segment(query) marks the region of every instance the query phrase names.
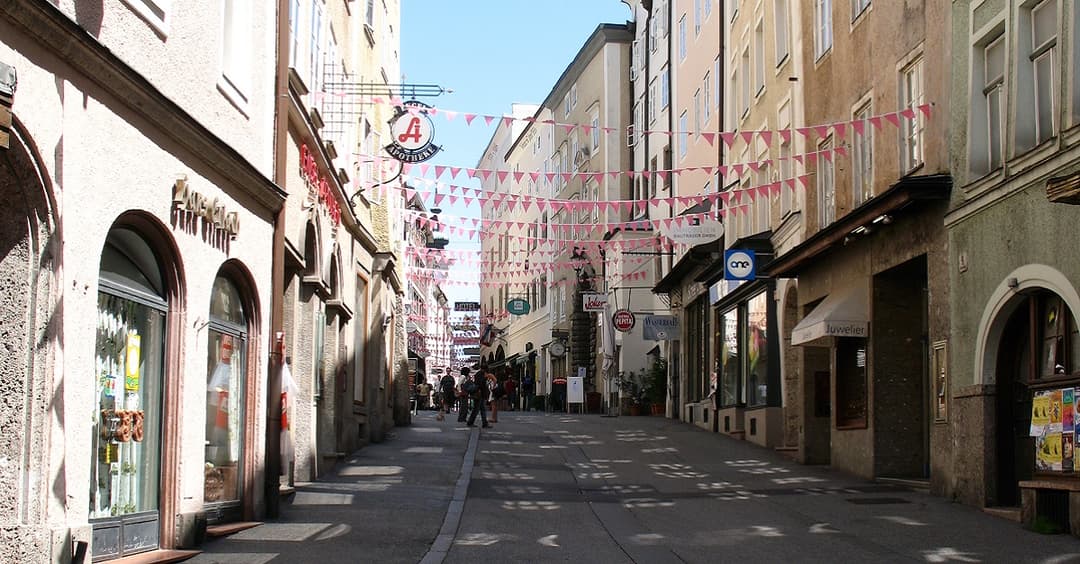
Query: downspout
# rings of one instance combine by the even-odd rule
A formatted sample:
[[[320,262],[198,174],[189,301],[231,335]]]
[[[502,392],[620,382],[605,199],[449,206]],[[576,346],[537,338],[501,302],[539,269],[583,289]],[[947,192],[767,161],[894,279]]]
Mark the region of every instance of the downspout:
[[[284,347],[283,313],[284,307],[284,264],[286,203],[275,214],[273,227],[271,301],[269,341],[269,370],[267,387],[266,464],[265,493],[267,518],[277,518],[280,513],[280,481],[281,469],[280,448],[281,418],[281,387]],[[274,110],[273,182],[280,187],[285,187],[287,174],[288,114],[291,103],[288,88],[289,33],[289,0],[277,0],[275,99]]]

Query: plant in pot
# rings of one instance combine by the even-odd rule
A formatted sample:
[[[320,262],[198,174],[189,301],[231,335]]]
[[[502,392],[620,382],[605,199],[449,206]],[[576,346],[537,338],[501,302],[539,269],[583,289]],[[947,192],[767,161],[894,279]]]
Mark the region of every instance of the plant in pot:
[[[624,414],[635,415],[640,415],[642,410],[647,408],[647,402],[645,393],[644,378],[644,374],[636,371],[630,371],[628,372],[620,372],[617,381],[617,385],[620,392]]]
[[[667,361],[663,358],[658,357],[647,370],[644,379],[644,392],[645,398],[651,407],[652,415],[664,415],[666,406],[667,396]]]

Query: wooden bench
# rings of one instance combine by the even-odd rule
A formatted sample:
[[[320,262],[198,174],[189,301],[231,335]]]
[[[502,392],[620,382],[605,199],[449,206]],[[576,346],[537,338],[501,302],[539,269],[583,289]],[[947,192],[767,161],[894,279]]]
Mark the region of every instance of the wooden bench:
[[[1070,533],[1075,536],[1080,537],[1080,478],[1062,477],[1040,477],[1036,479],[1023,481],[1019,483],[1021,491],[1021,523],[1027,528],[1031,528],[1037,517],[1043,516],[1059,521],[1067,521]],[[1059,508],[1045,506],[1049,501],[1046,496],[1047,492],[1064,492],[1067,496],[1066,515],[1054,514],[1060,512]]]

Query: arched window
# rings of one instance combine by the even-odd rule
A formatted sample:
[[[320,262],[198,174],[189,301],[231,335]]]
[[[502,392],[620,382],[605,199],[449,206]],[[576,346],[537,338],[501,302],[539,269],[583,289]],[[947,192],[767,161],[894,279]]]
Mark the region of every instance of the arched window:
[[[234,520],[241,517],[240,501],[242,499],[245,408],[246,362],[248,323],[240,291],[228,277],[219,274],[214,281],[210,304],[207,353],[206,424],[204,486],[204,502],[207,506],[208,521]]]
[[[97,328],[93,373],[97,403],[93,418],[89,516],[95,526],[95,538],[101,533],[104,542],[114,541],[121,552],[118,556],[158,547],[156,519],[159,503],[161,469],[166,316],[168,308],[163,271],[158,256],[140,234],[128,228],[114,228],[108,233],[100,264]]]

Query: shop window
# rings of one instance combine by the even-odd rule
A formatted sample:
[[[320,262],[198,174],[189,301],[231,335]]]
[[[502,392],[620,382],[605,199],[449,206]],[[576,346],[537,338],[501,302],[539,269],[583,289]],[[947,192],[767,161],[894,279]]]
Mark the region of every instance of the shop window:
[[[738,334],[739,323],[738,318],[738,310],[734,308],[723,313],[720,318],[721,326],[720,331],[721,339],[719,359],[720,385],[720,406],[733,406],[737,404],[739,396],[740,350]]]
[[[1078,369],[1076,365],[1080,339],[1075,321],[1060,296],[1051,294],[1039,294],[1033,301],[1037,317],[1040,321],[1038,338],[1041,342],[1041,365],[1037,378],[1071,375]]]
[[[246,345],[247,325],[240,293],[237,288],[228,278],[219,275],[214,282],[210,308],[210,322],[208,328],[208,350],[206,402],[204,489],[204,502],[208,504],[238,502],[242,494],[241,464],[244,444],[246,369]]]
[[[836,427],[841,428],[866,428],[867,422],[867,340],[863,338],[838,338],[836,350]]]
[[[768,324],[767,309],[768,303],[766,294],[762,292],[748,301],[747,308],[747,326],[746,333],[748,406],[755,406],[765,405],[767,401],[768,365]]]
[[[101,255],[95,357],[93,369],[97,406],[92,415],[89,517],[96,527],[100,524],[119,536],[110,538],[119,545],[120,555],[158,547],[157,525],[149,537],[123,532],[127,523],[144,532],[150,530],[134,523],[155,520],[159,504],[164,386],[165,336],[167,305],[161,266],[155,253],[140,235],[129,229],[115,228],[109,234]]]

